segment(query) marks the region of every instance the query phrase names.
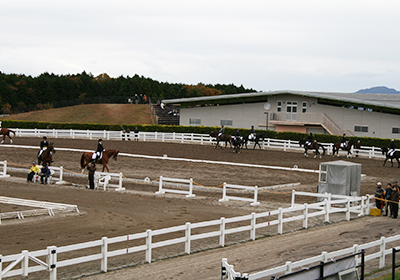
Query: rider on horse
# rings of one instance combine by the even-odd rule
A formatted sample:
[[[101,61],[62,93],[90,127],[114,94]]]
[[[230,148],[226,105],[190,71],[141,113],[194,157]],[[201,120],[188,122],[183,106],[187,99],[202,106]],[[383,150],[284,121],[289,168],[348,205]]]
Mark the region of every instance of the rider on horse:
[[[348,141],[346,137],[346,135],[344,132],[343,137],[341,142],[342,144],[342,148],[346,148],[348,144]]]
[[[39,164],[41,164],[42,159],[42,155],[44,151],[48,148],[49,144],[48,140],[47,142],[47,137],[45,136],[43,136],[43,140],[40,143],[40,150],[38,156],[39,160]]]
[[[105,149],[104,148],[102,143],[102,139],[100,139],[99,138],[98,143],[97,149],[95,153],[93,153],[92,160],[93,164],[97,159],[101,159],[102,158],[102,154]]]
[[[310,145],[314,142],[314,138],[312,133],[310,133],[306,140],[305,145],[310,146],[312,146]]]
[[[219,140],[222,134],[223,135],[225,131],[225,128],[223,124],[220,130],[219,129],[218,136],[217,136]]]
[[[251,126],[249,138],[249,140],[255,139],[256,138],[256,134],[254,128],[254,126]]]
[[[389,151],[387,153],[387,157],[391,157],[395,151],[396,147],[394,140],[395,139],[391,139],[391,144],[389,148]]]

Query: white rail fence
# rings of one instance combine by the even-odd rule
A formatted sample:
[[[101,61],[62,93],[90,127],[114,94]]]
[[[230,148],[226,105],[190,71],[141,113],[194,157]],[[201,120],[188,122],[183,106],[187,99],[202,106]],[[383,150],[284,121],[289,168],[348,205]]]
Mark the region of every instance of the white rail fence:
[[[388,238],[382,237],[378,240],[360,245],[356,244],[352,247],[332,252],[324,252],[320,255],[294,262],[287,261],[284,265],[251,274],[247,273],[242,274],[235,271],[233,265],[229,265],[226,258],[222,258],[222,268],[225,274],[222,279],[246,279],[250,280],[263,279],[270,279],[268,277],[281,275],[289,273],[295,270],[321,262],[325,262],[348,255],[361,252],[361,250],[367,250],[365,256],[365,262],[377,259],[379,259],[379,268],[383,268],[385,265],[385,257],[392,254],[392,249],[385,249],[390,246],[395,248],[396,244],[390,245],[388,244],[400,241],[400,235],[396,235]],[[360,265],[360,258],[356,258],[356,265]]]
[[[101,138],[109,140],[111,139],[116,140],[123,140],[123,131],[92,130],[42,129],[29,129],[11,128],[17,132],[16,133],[16,137],[39,137],[46,136],[54,138],[81,138],[94,139]],[[193,142],[191,143],[210,144],[214,142],[210,136],[205,134],[185,133],[179,133],[171,132],[173,133],[151,132],[139,132],[138,139],[144,141],[150,140],[157,141],[174,141],[184,143]],[[261,142],[262,149],[271,148],[283,149],[284,151],[291,150],[305,150],[299,146],[299,142],[291,140],[272,139],[268,138]],[[378,158],[384,158],[379,147],[360,146],[362,147],[358,150],[352,149],[352,153],[371,158],[373,157]],[[333,143],[321,143],[327,150],[328,155],[333,153]],[[348,153],[345,151],[338,151],[341,153]]]
[[[193,180],[192,178],[188,179],[183,179],[169,178],[161,176],[160,175],[159,182],[159,190],[154,194],[164,194],[168,192],[169,193],[184,194],[188,198],[195,197],[195,194],[193,194]],[[177,185],[175,183],[179,183],[179,187],[189,188],[187,189],[189,190],[168,189],[163,186],[166,185]],[[171,184],[168,182],[174,182]]]
[[[123,176],[121,172],[119,173],[96,172],[95,172],[95,184],[97,188],[101,188],[101,186],[105,192],[107,188],[114,188],[116,192],[117,191],[123,191],[126,189],[122,186],[123,180]],[[110,182],[111,180],[119,182],[116,184],[111,184]]]
[[[256,206],[261,204],[257,201],[258,197],[258,186],[254,186],[254,187],[238,185],[228,184],[225,181],[223,184],[223,195],[222,199],[219,200],[219,202],[226,202],[230,200],[235,200],[251,202],[251,206]],[[227,189],[243,190],[247,192],[254,192],[254,196],[253,198],[249,198],[240,196],[227,195]]]
[[[6,256],[0,256],[0,279],[19,275],[26,276],[30,273],[41,271],[48,271],[50,280],[57,280],[57,270],[66,267],[97,260],[101,271],[106,272],[109,258],[139,252],[144,252],[144,261],[150,263],[152,259],[152,253],[154,249],[179,244],[184,244],[184,254],[192,253],[191,241],[217,238],[219,246],[224,247],[228,236],[243,240],[243,235],[236,235],[249,233],[251,240],[255,240],[257,236],[266,235],[259,232],[273,226],[278,226],[277,234],[283,234],[283,224],[303,220],[302,227],[307,228],[309,220],[324,215],[325,221],[329,222],[329,214],[344,212],[348,220],[348,213],[353,212],[357,214],[367,213],[371,206],[368,199],[362,197],[346,199],[360,204],[356,207],[351,207],[349,202],[345,207],[339,204],[337,208],[342,211],[330,207],[334,204],[343,202],[334,200],[329,203],[327,199],[321,202],[308,205],[306,204],[299,206],[267,212],[257,213],[231,218],[221,218],[217,220],[182,225],[158,230],[149,230],[145,232],[111,238],[104,237],[100,240],[60,247],[52,246],[42,250],[31,252],[25,250],[18,254]],[[88,255],[76,256],[84,249],[92,249]],[[110,250],[109,245],[119,243],[118,249]],[[132,246],[134,240],[143,245]],[[73,258],[68,259],[68,253],[73,254]]]
[[[14,218],[23,219],[29,216],[44,215],[49,214],[47,215],[53,216],[57,213],[62,212],[75,212],[79,213],[79,209],[78,209],[77,205],[74,205],[58,203],[31,200],[15,198],[0,196],[0,204],[9,204],[22,206],[26,207],[43,208],[41,209],[27,210],[10,212],[0,213],[0,223],[1,225],[1,220]]]
[[[0,178],[4,178],[9,177],[11,176],[7,174],[7,161],[5,160],[1,162],[0,161],[0,165],[3,165],[2,171],[0,173]]]

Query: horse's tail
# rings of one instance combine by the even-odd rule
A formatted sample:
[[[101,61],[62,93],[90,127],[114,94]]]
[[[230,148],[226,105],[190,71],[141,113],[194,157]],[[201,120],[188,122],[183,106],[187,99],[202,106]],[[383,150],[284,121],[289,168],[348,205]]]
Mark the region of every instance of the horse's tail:
[[[85,153],[83,153],[81,159],[81,167],[82,169],[86,166],[84,166],[84,161]]]
[[[14,134],[14,138],[16,134],[15,131],[8,129],[8,131]]]

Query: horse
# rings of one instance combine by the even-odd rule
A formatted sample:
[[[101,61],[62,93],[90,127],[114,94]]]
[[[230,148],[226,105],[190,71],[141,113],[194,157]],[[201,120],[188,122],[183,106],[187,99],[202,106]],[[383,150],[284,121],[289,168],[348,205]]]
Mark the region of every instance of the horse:
[[[52,160],[52,154],[56,152],[54,148],[54,144],[52,143],[51,142],[45,151],[44,150],[41,156],[39,156],[40,151],[39,151],[37,156],[38,158],[38,164],[42,164],[41,163],[48,165],[46,166],[50,166],[53,161]]]
[[[218,135],[218,131],[216,130],[212,130],[209,135],[212,137],[215,137],[217,142],[215,148],[219,147],[219,143],[220,141],[225,142],[225,148],[227,147],[227,143],[229,143],[231,148],[232,148],[232,138],[231,136],[227,134],[222,134],[219,138]]]
[[[256,133],[255,138],[249,139],[249,136],[251,135],[245,135],[243,138],[243,143],[247,150],[247,142],[254,142],[254,146],[253,148],[254,150],[257,144],[261,150],[261,146],[259,142],[260,140],[264,140],[265,137],[267,137],[263,134],[257,134]]]
[[[4,136],[3,137],[3,141],[2,139],[1,144],[3,144],[5,140],[6,136],[8,136],[10,140],[10,143],[13,143],[12,138],[10,135],[10,133],[13,133],[15,138],[16,133],[12,130],[7,128],[1,128],[0,133],[0,135]]]
[[[307,146],[306,141],[307,140],[303,139],[299,141],[300,148],[303,144],[305,150],[304,153],[305,157],[309,158],[307,153],[309,149],[311,149],[315,150],[315,154],[314,159],[319,155],[319,158],[322,158],[322,155],[325,155],[326,151],[324,146],[323,145],[316,142],[314,142],[308,145]],[[319,152],[319,148],[322,148],[323,152],[321,156],[321,153]]]
[[[119,151],[115,150],[105,150],[102,154],[102,158],[96,160],[96,163],[104,165],[103,166],[102,173],[106,167],[108,173],[109,171],[109,167],[108,169],[107,162],[108,164],[110,158],[113,158],[116,162]],[[85,168],[92,160],[93,152],[86,152],[82,154],[81,159],[81,164],[82,172],[83,172]]]
[[[240,149],[243,144],[243,139],[240,137],[234,137],[233,136],[232,141],[234,152],[239,153],[240,151]]]
[[[360,149],[360,141],[355,142],[351,141],[350,141],[346,147],[342,147],[341,142],[338,142],[334,143],[333,148],[333,157],[337,152],[337,157],[339,157],[339,150],[341,149],[347,151],[347,158],[351,157],[352,155],[352,154],[351,150],[353,146],[356,149]],[[358,153],[358,151],[355,152]],[[357,154],[356,156],[358,156]]]
[[[388,153],[389,149],[385,147],[381,147],[382,155],[384,155],[386,156],[385,160],[383,164],[384,167],[386,163],[389,158],[391,160],[392,168],[393,166],[393,159],[396,159],[398,163],[398,168],[400,168],[400,160],[399,162],[400,155],[400,151],[395,151],[392,155],[388,156]]]

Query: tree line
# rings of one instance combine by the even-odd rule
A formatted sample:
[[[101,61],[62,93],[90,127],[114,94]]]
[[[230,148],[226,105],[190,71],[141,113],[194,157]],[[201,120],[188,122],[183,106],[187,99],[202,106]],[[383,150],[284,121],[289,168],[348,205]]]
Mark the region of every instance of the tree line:
[[[251,89],[246,89],[242,85],[238,87],[233,84],[224,85],[220,84],[213,85],[209,84],[188,85],[179,83],[173,83],[161,82],[138,75],[113,78],[105,73],[95,76],[85,72],[78,74],[59,75],[44,73],[36,77],[27,76],[22,74],[7,74],[0,72],[0,113],[5,114],[9,114],[67,106],[78,104],[99,103],[125,103],[129,99],[134,99],[135,95],[145,95],[154,102],[163,99],[170,99],[243,93],[254,92],[257,90]]]

